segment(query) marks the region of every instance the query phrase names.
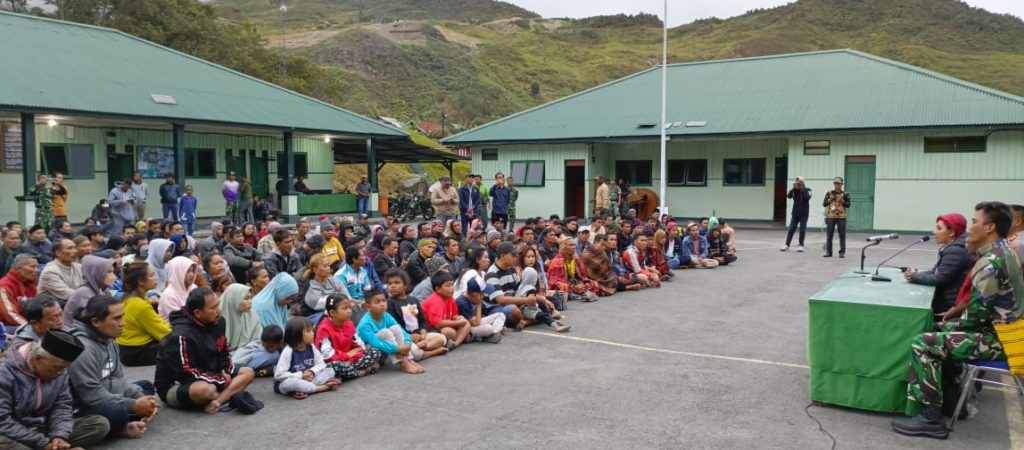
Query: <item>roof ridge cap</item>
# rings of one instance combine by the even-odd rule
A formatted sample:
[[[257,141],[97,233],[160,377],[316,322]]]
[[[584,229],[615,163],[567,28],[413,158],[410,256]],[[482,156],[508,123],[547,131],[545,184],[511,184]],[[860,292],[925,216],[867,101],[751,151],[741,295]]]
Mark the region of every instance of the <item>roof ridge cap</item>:
[[[777,54],[746,57],[742,57],[722,59],[716,59],[675,63],[669,64],[669,67],[696,65],[707,64],[728,63],[770,59],[777,59],[797,57],[825,54],[853,52],[854,50],[846,48],[840,49],[833,49],[814,51]]]

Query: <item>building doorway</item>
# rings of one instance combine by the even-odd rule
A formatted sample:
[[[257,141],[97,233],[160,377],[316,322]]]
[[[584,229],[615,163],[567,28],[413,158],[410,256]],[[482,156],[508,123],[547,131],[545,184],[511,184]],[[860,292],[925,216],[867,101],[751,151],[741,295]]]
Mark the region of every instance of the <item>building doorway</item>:
[[[251,163],[251,175],[250,180],[253,185],[253,195],[264,199],[269,192],[269,177],[268,160],[265,156],[256,156],[262,154],[257,151],[253,150],[249,152]]]
[[[564,196],[565,206],[565,217],[574,216],[580,218],[585,217],[585,191],[586,187],[585,172],[585,160],[565,160],[565,192]]]
[[[774,196],[773,222],[785,224],[786,220],[787,203],[788,171],[788,156],[775,157],[775,175],[773,192]]]
[[[847,225],[850,230],[860,231],[873,229],[873,205],[875,185],[875,156],[847,156],[845,163],[845,189],[849,193],[851,205],[847,212]]]
[[[113,189],[115,184],[132,177],[132,174],[135,169],[134,164],[134,155],[130,153],[110,153],[108,150],[108,189]]]

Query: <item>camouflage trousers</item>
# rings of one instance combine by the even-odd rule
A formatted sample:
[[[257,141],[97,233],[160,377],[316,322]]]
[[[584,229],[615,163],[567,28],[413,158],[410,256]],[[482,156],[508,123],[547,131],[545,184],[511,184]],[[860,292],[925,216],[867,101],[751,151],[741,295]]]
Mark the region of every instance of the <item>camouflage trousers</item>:
[[[54,215],[52,209],[46,208],[41,209],[36,209],[35,214],[35,224],[42,226],[48,233],[52,226],[54,219]]]
[[[950,367],[948,363],[956,363],[974,360],[997,360],[1005,357],[1001,344],[994,333],[965,332],[961,331],[945,331],[920,334],[911,343],[912,354],[907,393],[908,398],[922,404],[932,406],[941,406],[943,402],[943,366]]]
[[[225,215],[226,219],[230,220],[235,226],[239,225],[239,210],[237,201],[226,201]]]

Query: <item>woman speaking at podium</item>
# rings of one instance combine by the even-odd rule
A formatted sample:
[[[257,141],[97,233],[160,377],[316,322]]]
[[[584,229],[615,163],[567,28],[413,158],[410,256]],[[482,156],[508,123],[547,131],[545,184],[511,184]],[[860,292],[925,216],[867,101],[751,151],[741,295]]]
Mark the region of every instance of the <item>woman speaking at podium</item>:
[[[937,217],[933,237],[934,242],[941,246],[938,253],[938,261],[932,269],[921,271],[909,267],[904,273],[906,280],[911,283],[924,285],[935,286],[932,307],[934,314],[943,314],[954,306],[958,291],[974,263],[967,253],[965,242],[967,221],[963,215],[956,213],[950,213]]]

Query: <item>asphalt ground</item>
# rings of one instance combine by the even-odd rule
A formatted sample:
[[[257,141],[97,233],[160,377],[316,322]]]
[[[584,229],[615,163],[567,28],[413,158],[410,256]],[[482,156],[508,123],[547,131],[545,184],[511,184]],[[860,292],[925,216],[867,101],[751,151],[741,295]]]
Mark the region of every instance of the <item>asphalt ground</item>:
[[[854,264],[865,235],[850,234],[847,259],[821,257],[821,230],[809,231],[807,252],[778,252],[782,230],[738,230],[739,262],[712,270],[684,270],[660,289],[620,294],[590,304],[572,304],[565,314],[574,329],[560,335],[535,326],[522,333],[510,332],[500,344],[469,344],[448,355],[425,361],[426,374],[408,375],[391,369],[367,378],[344,383],[339,392],[321,394],[299,401],[273,393],[271,379],[259,379],[249,389],[267,408],[250,417],[228,412],[214,416],[163,409],[142,440],[111,440],[104,448],[188,449],[263,448],[775,448],[830,449],[833,442],[804,411],[809,403],[806,349],[808,297]],[[810,407],[810,411],[843,449],[916,448],[1021,448],[1024,444],[1024,402],[1011,392],[987,388],[979,395],[979,415],[958,425],[946,441],[899,436],[889,429],[892,416],[836,407]],[[930,268],[938,246],[928,242],[905,253],[890,264]],[[912,241],[906,237],[869,249],[869,265]],[[152,378],[152,368],[129,368],[130,379]]]

